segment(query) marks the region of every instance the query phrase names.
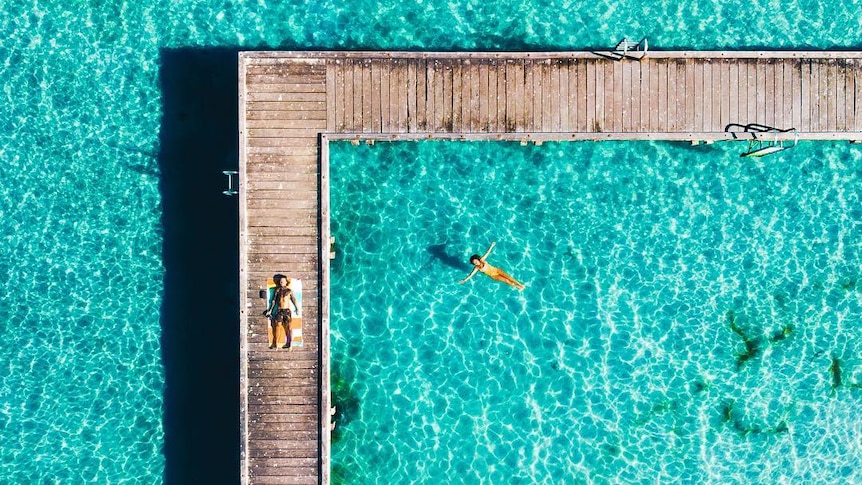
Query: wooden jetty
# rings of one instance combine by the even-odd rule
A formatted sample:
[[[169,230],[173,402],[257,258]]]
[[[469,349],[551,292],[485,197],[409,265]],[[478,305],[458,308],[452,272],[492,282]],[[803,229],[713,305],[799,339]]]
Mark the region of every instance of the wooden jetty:
[[[523,143],[564,140],[671,140],[695,142],[741,139],[862,141],[862,51],[671,51],[629,52],[625,58],[611,51],[537,53],[313,52],[244,52],[239,55],[240,165],[239,169],[241,346],[241,452],[243,484],[329,484],[329,258],[330,254],[328,140],[415,140],[439,138],[462,140],[509,140]],[[293,351],[268,349],[266,321],[258,291],[275,272],[304,280],[304,346]],[[748,125],[776,128],[768,131],[743,131]]]

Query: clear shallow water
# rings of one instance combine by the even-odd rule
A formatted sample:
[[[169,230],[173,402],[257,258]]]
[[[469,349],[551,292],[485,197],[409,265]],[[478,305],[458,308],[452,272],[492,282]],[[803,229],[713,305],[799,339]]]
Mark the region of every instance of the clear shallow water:
[[[692,148],[683,144],[569,143],[522,147],[515,143],[426,143],[336,144],[332,150],[333,229],[341,250],[333,268],[333,367],[342,413],[332,460],[347,483],[482,483],[853,483],[861,481],[862,359],[860,269],[862,265],[862,150],[843,144],[805,144],[774,158],[753,162],[739,158],[741,143]],[[461,286],[469,254],[483,252],[492,240],[498,243],[488,259],[528,285],[522,293],[480,275]],[[839,359],[840,386],[833,381],[832,358]]]
[[[164,112],[183,110],[164,105],[164,52],[188,48],[573,49],[614,44],[621,36],[648,37],[654,47],[711,48],[746,46],[833,48],[862,45],[858,2],[805,2],[746,4],[683,2],[668,8],[659,2],[485,2],[232,2],[192,1],[169,4],[112,1],[96,3],[7,0],[0,14],[0,100],[0,215],[2,219],[0,259],[0,362],[7,371],[0,381],[0,480],[15,483],[141,480],[158,481],[173,461],[174,477],[238,474],[235,463],[210,457],[234,454],[235,440],[219,441],[196,431],[176,436],[172,447],[165,443],[164,409],[172,407],[165,395],[164,349],[190,349],[190,342],[163,340],[174,335],[161,326],[165,298],[165,246],[163,200],[164,152],[200,152],[198,146],[163,146],[175,133],[161,133]],[[516,257],[522,247],[502,241],[494,256],[535,289],[539,284],[526,265],[540,256]],[[189,395],[202,396],[216,355],[208,355],[199,366],[181,370],[181,383]],[[200,423],[202,411],[236,397],[232,389],[193,409],[187,402],[172,403],[189,417],[185,428],[213,430],[210,422]],[[492,234],[477,234],[456,242],[479,252]],[[508,206],[509,201],[470,195],[475,206]],[[228,155],[207,161],[217,173],[233,161]],[[518,216],[543,219],[524,201]],[[196,455],[179,457],[165,453],[169,449],[193,450]],[[234,95],[208,102],[235,107]],[[479,279],[460,291],[489,287]],[[526,314],[518,299],[505,303]],[[234,282],[223,284],[229,300]],[[340,358],[344,366],[353,361],[346,354]],[[462,157],[457,144],[452,157]]]

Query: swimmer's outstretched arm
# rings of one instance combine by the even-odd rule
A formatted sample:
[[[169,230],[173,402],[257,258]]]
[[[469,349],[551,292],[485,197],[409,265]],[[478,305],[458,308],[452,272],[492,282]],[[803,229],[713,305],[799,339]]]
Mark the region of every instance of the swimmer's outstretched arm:
[[[479,270],[478,267],[474,267],[470,274],[459,282],[461,284],[463,284],[474,276],[478,271]]]
[[[490,253],[493,248],[494,248],[496,243],[494,242],[492,242],[490,246],[480,259],[481,261],[485,262],[485,261],[487,257]]]

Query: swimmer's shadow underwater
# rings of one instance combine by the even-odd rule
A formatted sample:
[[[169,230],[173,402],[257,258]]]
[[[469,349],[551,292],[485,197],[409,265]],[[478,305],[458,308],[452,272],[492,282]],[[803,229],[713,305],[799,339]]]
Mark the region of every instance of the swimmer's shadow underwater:
[[[447,249],[448,244],[438,244],[436,245],[431,245],[426,248],[429,253],[436,259],[438,260],[446,266],[463,271],[471,271],[471,266],[462,257],[453,255],[448,252]]]

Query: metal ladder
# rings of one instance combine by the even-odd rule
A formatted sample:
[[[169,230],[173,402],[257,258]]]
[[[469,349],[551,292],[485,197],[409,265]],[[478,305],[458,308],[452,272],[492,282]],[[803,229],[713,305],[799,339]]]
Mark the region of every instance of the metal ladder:
[[[628,59],[642,59],[647,55],[648,47],[648,40],[645,38],[638,42],[631,41],[625,38],[619,41],[611,53],[617,60]],[[641,54],[639,58],[629,56],[629,52],[640,52]]]
[[[227,196],[234,196],[238,194],[238,192],[233,183],[234,179],[239,173],[236,171],[230,171],[226,170],[221,173],[227,176],[228,188],[221,193]]]
[[[731,133],[734,139],[740,139],[739,134],[748,134],[744,139],[748,139],[749,143],[749,147],[747,151],[743,152],[739,157],[748,158],[758,158],[785,150],[796,146],[798,142],[798,133],[796,128],[780,129],[756,123],[752,123],[744,125],[735,123],[730,123],[725,128],[725,132]],[[794,133],[792,144],[789,144],[790,140],[784,139],[779,139],[779,134],[784,133]],[[760,135],[770,134],[774,135],[771,139]],[[738,131],[733,128],[742,128],[742,131]]]

